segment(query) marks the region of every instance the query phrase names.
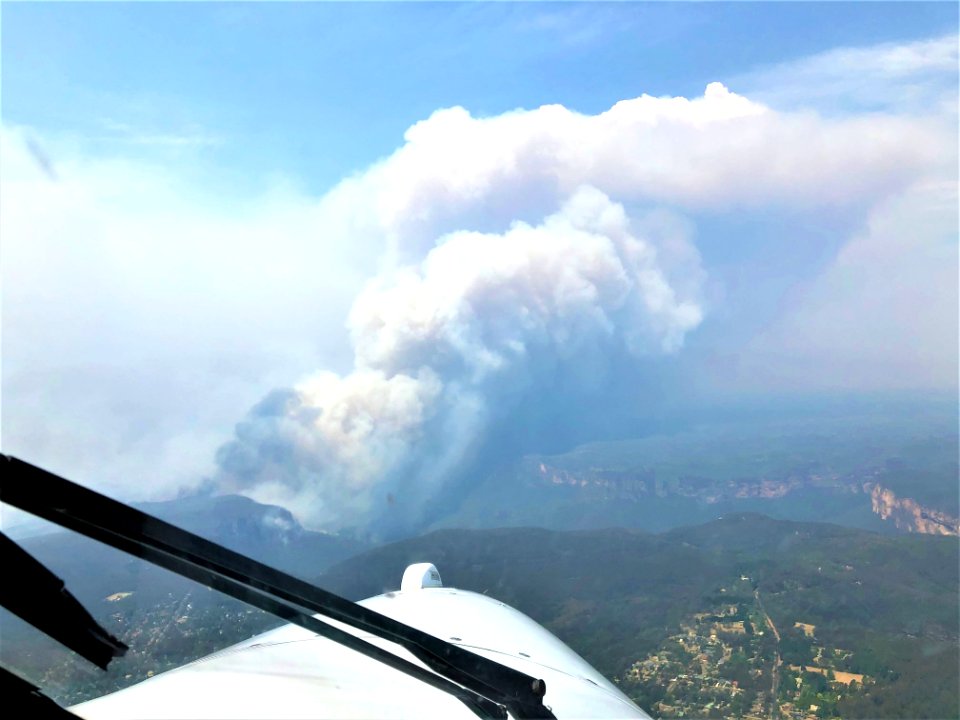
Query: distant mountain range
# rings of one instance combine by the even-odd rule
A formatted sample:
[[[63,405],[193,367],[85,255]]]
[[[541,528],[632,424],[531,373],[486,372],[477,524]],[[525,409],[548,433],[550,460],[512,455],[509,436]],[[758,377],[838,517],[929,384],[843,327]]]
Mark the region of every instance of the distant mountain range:
[[[143,511],[250,557],[294,575],[311,578],[332,564],[355,554],[367,546],[361,541],[340,535],[311,531],[303,528],[290,511],[278,506],[260,504],[244,496],[227,495],[223,496],[199,496],[164,502],[142,503],[135,505]]]
[[[242,496],[200,496],[161,502],[135,504],[141,510],[238,552],[298,576],[312,578],[331,565],[355,554],[366,547],[359,542],[339,536],[305,530],[287,510],[276,506],[264,505]],[[64,580],[71,591],[83,602],[97,603],[110,593],[137,588],[152,598],[171,592],[182,594],[189,581],[92,540],[64,531],[22,539],[20,544]]]

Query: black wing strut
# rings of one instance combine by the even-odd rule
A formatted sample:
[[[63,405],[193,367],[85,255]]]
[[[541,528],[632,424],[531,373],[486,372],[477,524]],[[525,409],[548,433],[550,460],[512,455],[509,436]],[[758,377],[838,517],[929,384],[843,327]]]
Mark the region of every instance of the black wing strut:
[[[0,531],[0,557],[6,578],[0,586],[0,605],[102,669],[106,669],[111,659],[125,654],[127,647],[101,627],[75,597],[66,590],[64,582]]]
[[[61,706],[44,694],[35,686],[3,668],[0,668],[0,694],[6,705],[15,708],[22,717],[55,719],[56,720],[75,720],[78,716]]]
[[[352,602],[17,459],[3,455],[5,468],[0,475],[0,500],[197,581],[267,611],[378,660],[460,698],[480,714],[503,718],[505,708],[518,718],[555,718],[542,701],[546,689],[545,682],[480,656]],[[435,674],[304,613],[290,603],[403,646],[431,668]]]

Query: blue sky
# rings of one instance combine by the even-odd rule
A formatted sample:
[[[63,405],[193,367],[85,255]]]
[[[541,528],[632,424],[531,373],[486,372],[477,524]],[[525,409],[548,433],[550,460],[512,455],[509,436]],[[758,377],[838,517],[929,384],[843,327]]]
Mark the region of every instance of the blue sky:
[[[951,3],[363,4],[3,4],[2,16],[3,382],[2,449],[130,497],[162,497],[212,479],[223,488],[292,507],[311,524],[360,513],[372,495],[419,479],[421,496],[441,487],[484,438],[550,435],[562,419],[648,412],[669,398],[957,389],[957,6]]]
[[[236,191],[255,189],[265,176],[283,172],[316,193],[394,149],[406,128],[438,108],[462,105],[478,116],[554,103],[592,114],[638,94],[693,96],[713,80],[731,81],[757,68],[809,56],[837,47],[912,40],[956,32],[958,11],[953,3],[703,3],[607,4],[501,3],[495,4],[417,3],[277,4],[149,3],[133,8],[121,3],[7,4],[3,12],[3,114],[5,121],[55,132],[74,131],[90,142],[122,139],[121,125],[143,134],[217,141],[188,159],[216,169],[218,183]]]

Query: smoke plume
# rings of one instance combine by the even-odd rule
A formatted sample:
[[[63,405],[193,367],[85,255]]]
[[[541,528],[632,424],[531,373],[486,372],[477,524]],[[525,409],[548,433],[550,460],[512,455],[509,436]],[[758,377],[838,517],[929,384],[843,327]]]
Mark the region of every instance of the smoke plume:
[[[443,236],[420,263],[381,273],[357,298],[349,318],[356,368],[344,377],[322,371],[289,391],[275,394],[256,407],[237,430],[237,440],[221,450],[219,458],[225,483],[258,499],[296,508],[309,525],[332,526],[361,521],[391,498],[400,498],[415,520],[422,507],[472,453],[494,423],[501,422],[520,406],[557,392],[557,376],[583,390],[600,381],[611,357],[677,351],[686,333],[700,323],[702,312],[695,299],[678,297],[659,266],[655,247],[632,234],[625,209],[594,188],[582,187],[556,212],[534,226],[518,221],[502,234],[461,231]]]
[[[656,238],[636,230],[650,225],[637,215],[636,204],[667,204],[680,210],[777,205],[800,207],[854,205],[895,190],[936,158],[935,135],[920,121],[880,116],[827,120],[810,113],[780,114],[713,83],[700,99],[643,97],[619,103],[605,113],[587,117],[557,105],[477,119],[461,108],[442,110],[409,130],[401,149],[364,172],[341,183],[323,198],[317,209],[318,231],[332,248],[350,247],[353,266],[373,276],[354,300],[348,323],[354,357],[352,371],[342,375],[322,371],[261,401],[237,427],[236,438],[217,453],[221,488],[291,508],[306,525],[329,528],[385,522],[410,528],[429,516],[433,499],[474,465],[484,442],[533,422],[549,434],[552,410],[566,397],[596,397],[613,383],[615,370],[640,358],[677,352],[704,315],[699,253],[680,235]]]

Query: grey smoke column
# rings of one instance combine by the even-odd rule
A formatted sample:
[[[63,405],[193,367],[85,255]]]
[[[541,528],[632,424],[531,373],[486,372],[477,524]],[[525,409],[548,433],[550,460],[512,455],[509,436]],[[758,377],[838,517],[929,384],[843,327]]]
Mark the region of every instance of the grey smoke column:
[[[292,508],[306,524],[325,527],[362,523],[381,510],[389,497],[403,497],[405,509],[414,512],[463,464],[494,423],[505,422],[520,403],[558,390],[542,381],[562,374],[565,387],[589,388],[614,356],[674,352],[701,319],[701,307],[692,299],[678,297],[659,265],[655,247],[632,234],[624,208],[593,187],[581,187],[555,212],[535,227],[518,221],[503,233],[455,232],[441,237],[420,263],[389,270],[376,277],[356,300],[349,320],[356,368],[344,377],[321,371],[287,392],[275,394],[252,410],[233,442],[219,451],[222,486]]]

